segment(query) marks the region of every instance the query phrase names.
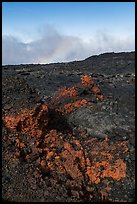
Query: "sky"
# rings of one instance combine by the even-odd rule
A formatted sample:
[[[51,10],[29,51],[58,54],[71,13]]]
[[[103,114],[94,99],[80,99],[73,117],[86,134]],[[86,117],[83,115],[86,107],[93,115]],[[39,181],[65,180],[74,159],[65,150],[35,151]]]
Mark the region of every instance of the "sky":
[[[78,60],[82,60],[90,56],[108,52],[126,52],[135,50],[135,2],[2,2],[2,64],[35,64],[39,63],[42,64],[73,61]]]

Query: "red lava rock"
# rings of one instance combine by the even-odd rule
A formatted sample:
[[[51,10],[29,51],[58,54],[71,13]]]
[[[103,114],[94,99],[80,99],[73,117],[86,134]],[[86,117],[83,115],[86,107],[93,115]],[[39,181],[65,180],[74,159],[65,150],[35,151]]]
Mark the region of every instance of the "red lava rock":
[[[21,141],[20,146],[21,148],[25,148],[25,144],[22,142]]]
[[[83,86],[86,87],[88,86],[91,87],[94,85],[94,82],[91,76],[87,75],[85,75],[81,77],[81,81]]]
[[[87,106],[92,104],[92,103],[87,101],[86,99],[81,99],[83,100],[78,100],[72,103],[66,104],[64,106],[60,111],[62,112],[69,113],[73,111],[74,109],[79,108],[86,105]]]
[[[65,87],[60,89],[54,94],[53,98],[52,96],[51,104],[56,105],[54,104],[58,104],[58,103],[62,98],[67,97],[77,97],[78,91],[77,93],[77,88],[73,87],[67,88]]]
[[[104,96],[102,94],[97,96],[100,100],[104,99]]]
[[[100,94],[100,90],[97,86],[93,86],[92,89],[92,91],[95,95]]]
[[[48,124],[48,108],[46,104],[43,104],[41,105],[32,111],[28,110],[22,111],[22,114],[17,117],[14,117],[6,116],[4,119],[6,123],[7,127],[8,127],[15,130],[20,130],[24,133],[26,133],[26,132],[32,135],[32,136],[37,135],[38,138],[41,134],[41,129]],[[18,139],[17,142],[18,143],[19,143]],[[38,110],[38,115],[37,113]]]
[[[42,167],[45,167],[46,165],[46,163],[43,159],[40,163]]]
[[[101,93],[100,89],[94,84],[92,77],[88,75],[83,75],[85,76],[81,77],[81,81],[83,86],[86,87],[92,88],[91,89],[92,93],[97,96],[97,100],[102,100],[104,98],[102,94]]]

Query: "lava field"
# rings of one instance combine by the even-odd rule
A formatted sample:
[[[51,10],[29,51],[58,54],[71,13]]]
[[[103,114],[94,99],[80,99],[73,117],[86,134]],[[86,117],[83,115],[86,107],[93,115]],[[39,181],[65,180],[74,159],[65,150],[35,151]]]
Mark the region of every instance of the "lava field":
[[[8,65],[2,66],[2,197],[3,201],[26,202],[131,202],[135,202],[135,52],[124,52],[120,53],[107,53],[90,57],[82,61],[77,61],[65,63]]]

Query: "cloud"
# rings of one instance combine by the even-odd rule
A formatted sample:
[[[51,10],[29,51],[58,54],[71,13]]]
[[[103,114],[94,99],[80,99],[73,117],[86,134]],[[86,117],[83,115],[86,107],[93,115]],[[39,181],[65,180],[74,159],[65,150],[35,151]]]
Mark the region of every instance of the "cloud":
[[[72,36],[63,34],[52,27],[48,26],[44,31],[42,35],[40,32],[40,38],[36,40],[26,43],[21,42],[20,40],[12,36],[2,36],[2,64],[21,64],[42,63],[61,62],[65,62],[84,59],[95,54],[98,54],[106,52],[114,52],[131,51],[135,50],[135,36],[115,36],[107,32],[99,31],[99,29],[93,37],[92,35],[88,42],[81,38],[77,36]]]

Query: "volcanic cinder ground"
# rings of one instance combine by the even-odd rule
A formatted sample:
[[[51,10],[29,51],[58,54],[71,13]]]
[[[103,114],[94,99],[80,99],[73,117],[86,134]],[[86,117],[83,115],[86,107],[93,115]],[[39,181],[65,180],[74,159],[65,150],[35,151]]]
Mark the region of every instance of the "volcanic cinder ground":
[[[2,169],[2,195],[3,201],[28,202],[79,202],[83,201],[88,202],[131,202],[135,201],[135,52],[124,52],[120,53],[107,53],[90,57],[82,61],[77,61],[66,63],[15,65],[2,66]]]

